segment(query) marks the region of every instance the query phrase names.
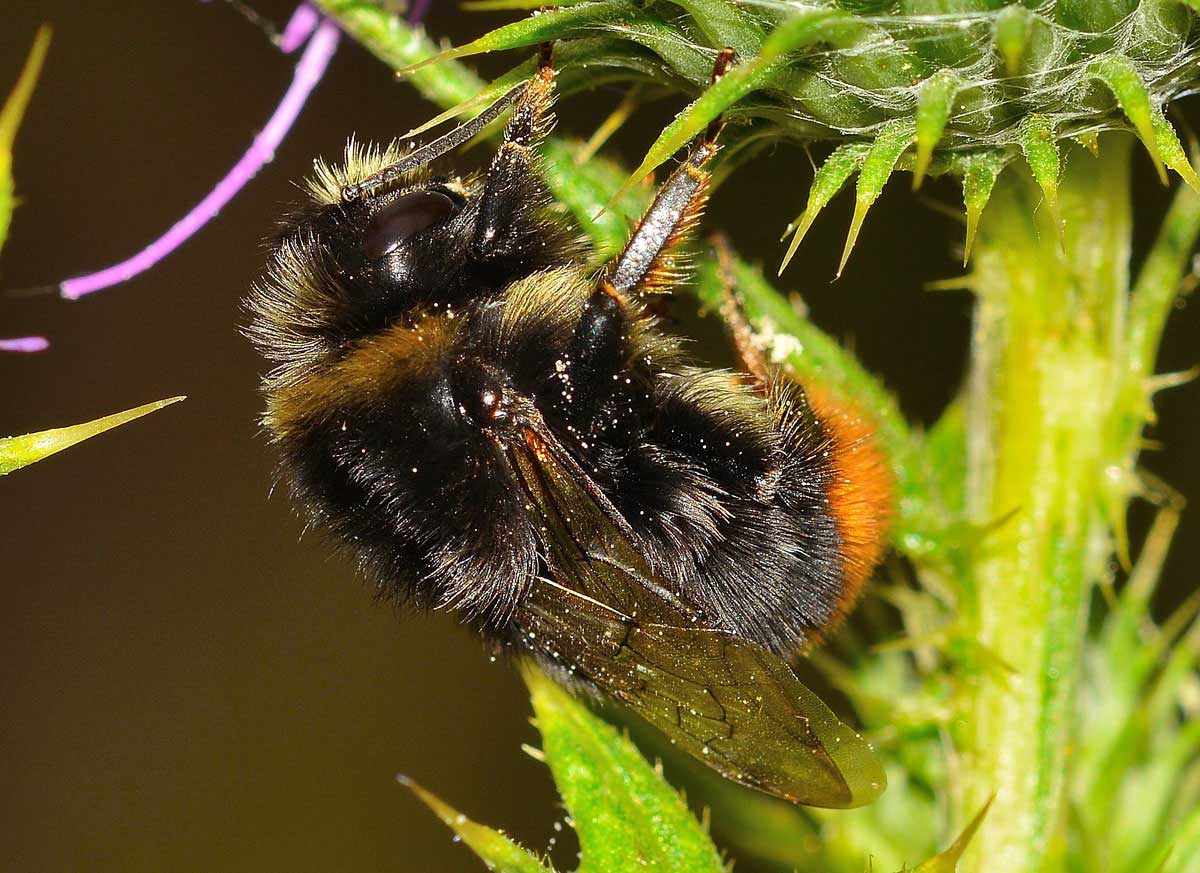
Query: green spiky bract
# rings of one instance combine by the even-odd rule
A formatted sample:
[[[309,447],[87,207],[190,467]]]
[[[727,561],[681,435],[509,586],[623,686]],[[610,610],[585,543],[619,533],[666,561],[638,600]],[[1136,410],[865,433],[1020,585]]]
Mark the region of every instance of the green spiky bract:
[[[1021,873],[1200,872],[1200,757],[1197,596],[1161,624],[1151,620],[1148,607],[1180,504],[1168,489],[1138,473],[1137,463],[1154,391],[1181,380],[1153,374],[1159,341],[1200,233],[1200,196],[1181,185],[1140,274],[1130,276],[1130,166],[1135,148],[1194,188],[1199,180],[1167,115],[1170,101],[1200,85],[1200,4],[1192,0],[848,0],[780,3],[772,0],[604,0],[568,4],[504,26],[437,60],[432,42],[359,0],[321,0],[325,11],[453,117],[479,108],[533,68],[532,46],[552,38],[564,95],[617,81],[675,94],[682,109],[631,173],[599,158],[579,163],[577,145],[561,139],[548,144],[544,172],[556,196],[605,253],[615,250],[649,194],[644,180],[722,112],[728,120],[720,179],[756,150],[741,145],[788,138],[825,147],[826,157],[792,227],[788,258],[802,255],[803,234],[839,190],[853,191],[856,211],[846,250],[894,172],[961,179],[970,273],[957,284],[975,293],[972,357],[962,393],[927,432],[911,427],[884,386],[773,288],[761,270],[728,253],[701,252],[694,289],[709,310],[718,311],[723,284],[736,287],[767,357],[802,377],[819,380],[875,417],[901,489],[894,545],[911,563],[918,584],[878,583],[874,590],[902,616],[903,634],[882,640],[857,627],[812,660],[846,696],[887,762],[890,790],[866,809],[830,812],[785,808],[717,781],[706,794],[715,833],[727,845],[802,871],[907,870],[949,844],[925,869]],[[1116,587],[1114,566],[1131,559],[1123,522],[1130,499],[1153,498],[1160,514],[1126,581]],[[478,80],[458,58],[520,48],[511,72],[490,84]],[[710,89],[712,58],[726,45],[737,49],[738,64]],[[542,3],[505,0],[487,6],[529,10]]]
[[[0,438],[0,476],[6,475],[64,450],[86,440],[185,399],[184,395],[150,403],[80,424],[12,437]]]

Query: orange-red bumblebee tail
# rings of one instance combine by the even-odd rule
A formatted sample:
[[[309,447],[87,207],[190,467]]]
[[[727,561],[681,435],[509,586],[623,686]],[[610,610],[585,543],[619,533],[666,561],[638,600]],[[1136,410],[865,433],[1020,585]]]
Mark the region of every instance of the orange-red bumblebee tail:
[[[828,499],[841,541],[844,578],[844,587],[835,612],[839,618],[845,615],[857,601],[864,583],[883,556],[888,542],[895,505],[895,478],[878,444],[874,426],[857,408],[818,386],[805,385],[810,405],[831,443],[830,462],[832,468]]]

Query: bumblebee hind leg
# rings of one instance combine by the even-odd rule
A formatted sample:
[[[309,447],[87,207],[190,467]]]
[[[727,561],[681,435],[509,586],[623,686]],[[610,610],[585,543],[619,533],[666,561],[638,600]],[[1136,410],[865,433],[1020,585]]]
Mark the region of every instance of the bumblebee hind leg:
[[[886,550],[894,510],[895,482],[886,457],[880,449],[869,414],[827,388],[810,380],[799,380],[771,366],[737,296],[732,251],[724,237],[714,236],[712,243],[717,259],[722,292],[721,315],[740,367],[767,396],[780,427],[793,479],[807,479],[817,467],[825,467],[817,477],[837,530],[839,578],[830,591],[829,618],[808,636],[813,643],[819,641],[851,610],[861,593],[862,587]],[[809,416],[817,423],[819,433],[795,425]],[[820,457],[819,464],[806,459]]]
[[[765,385],[771,374],[771,368],[746,314],[742,302],[736,293],[736,279],[733,266],[733,253],[727,239],[721,234],[713,234],[709,241],[715,253],[722,298],[720,306],[720,314],[740,369],[760,384]]]
[[[572,389],[602,388],[605,377],[617,378],[606,366],[625,340],[630,321],[661,313],[652,300],[647,304],[646,297],[665,290],[677,277],[677,260],[674,249],[691,234],[702,213],[708,197],[709,175],[705,167],[718,148],[716,141],[723,123],[717,118],[693,145],[688,157],[663,184],[621,252],[601,272],[596,286],[586,303],[568,357],[576,381]],[[732,49],[724,49],[718,54],[713,71],[713,82],[724,75],[735,57]],[[516,124],[521,113],[520,105],[512,122]]]
[[[687,158],[659,188],[652,203],[638,224],[622,251],[602,273],[600,285],[606,292],[623,298],[628,295],[644,296],[667,291],[679,278],[678,246],[690,236],[702,215],[708,199],[711,179],[706,167],[719,148],[716,141],[724,123],[719,116],[694,143]],[[713,82],[719,80],[733,62],[735,52],[727,47],[718,54],[713,71]]]

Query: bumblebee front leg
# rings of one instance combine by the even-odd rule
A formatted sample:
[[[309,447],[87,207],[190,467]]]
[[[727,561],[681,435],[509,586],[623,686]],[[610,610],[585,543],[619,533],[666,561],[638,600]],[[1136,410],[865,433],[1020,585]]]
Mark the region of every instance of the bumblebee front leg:
[[[480,198],[472,246],[483,258],[509,255],[520,244],[513,230],[529,223],[524,220],[544,204],[545,194],[536,166],[537,146],[554,126],[555,72],[551,63],[551,44],[544,44],[540,49],[538,69],[515,106],[500,146],[491,162]]]
[[[547,60],[539,68],[538,76],[532,81],[514,86],[480,114],[430,142],[413,150],[397,161],[363,180],[345,187],[341,195],[343,201],[349,203],[366,196],[378,193],[404,180],[410,171],[425,167],[482,132],[511,106],[516,104],[518,109],[506,133],[506,140],[533,142],[546,132],[553,119],[547,115],[553,92],[553,75],[548,66],[548,50],[543,49],[543,57]],[[522,123],[527,127],[532,127],[532,133],[522,133]],[[514,131],[512,122],[520,122]],[[526,123],[533,118],[532,126]]]
[[[719,149],[716,141],[723,124],[719,118],[714,120],[693,146],[687,158],[663,184],[621,253],[606,270],[601,280],[604,290],[620,297],[632,294],[641,296],[661,292],[677,280],[677,264],[674,249],[690,235],[700,218],[708,199],[710,179],[706,166]],[[733,61],[735,51],[727,48],[718,53],[713,72],[713,82],[722,77]]]

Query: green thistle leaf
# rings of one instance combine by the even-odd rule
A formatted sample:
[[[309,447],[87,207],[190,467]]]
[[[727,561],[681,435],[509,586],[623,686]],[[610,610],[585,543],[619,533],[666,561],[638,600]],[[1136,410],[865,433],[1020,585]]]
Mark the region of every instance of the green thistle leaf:
[[[438,797],[407,777],[401,776],[397,780],[410,790],[482,860],[490,870],[500,873],[546,873],[552,868],[511,840],[501,832],[475,822],[456,810]]]
[[[725,873],[725,867],[704,828],[698,823],[682,799],[643,758],[631,741],[527,662],[520,671],[529,688],[545,757],[576,827],[581,849],[580,873],[604,873],[636,866],[665,873]]]
[[[1006,164],[1003,153],[992,151],[985,151],[971,157],[968,162],[963,178],[964,201],[967,218],[966,236],[963,261],[964,265],[969,261],[982,213],[990,198],[997,179]]]
[[[12,172],[12,149],[18,129],[30,100],[49,48],[52,30],[44,24],[38,31],[17,82],[0,112],[0,248],[5,242],[15,202]]]
[[[185,399],[183,395],[151,403],[81,424],[13,437],[0,439],[0,475],[5,475],[36,462],[85,440]]]
[[[1167,184],[1167,177],[1159,151],[1153,120],[1153,112],[1148,91],[1131,60],[1119,55],[1107,55],[1091,62],[1088,67],[1088,73],[1103,82],[1114,94],[1126,116],[1133,125],[1148,152],[1163,183]]]
[[[1062,226],[1058,203],[1058,182],[1061,169],[1059,148],[1051,120],[1043,115],[1035,114],[1027,117],[1022,123],[1020,133],[1021,147],[1034,178],[1043,193],[1061,238]]]
[[[463,10],[472,11],[493,11],[542,9],[547,5],[539,0],[465,0],[459,5]],[[561,0],[553,5],[557,7],[564,7],[577,5],[590,0]]]
[[[993,29],[995,43],[1005,62],[1005,70],[1008,76],[1015,76],[1021,68],[1032,31],[1034,16],[1032,11],[1019,4],[1014,4],[1005,7],[996,17]]]
[[[619,192],[618,196],[650,175],[653,171],[694,138],[728,108],[770,80],[789,53],[833,37],[838,27],[843,27],[852,21],[849,16],[831,9],[808,9],[788,19],[771,32],[758,55],[732,67],[721,79],[708,88],[666,127],[648,151],[642,162]]]
[[[466,45],[446,51],[398,70],[400,74],[409,74],[425,67],[446,61],[485,53],[538,45],[542,43],[576,38],[595,28],[618,23],[633,16],[638,9],[633,3],[609,2],[582,3],[547,10],[533,16],[496,29]]]
[[[867,144],[854,143],[841,146],[831,153],[817,172],[811,185],[805,210],[788,229],[793,232],[793,237],[778,270],[778,274],[782,275],[817,216],[841,189],[852,175],[860,169],[870,150]]]
[[[588,235],[595,248],[595,261],[602,262],[620,250],[628,235],[629,229],[641,216],[650,203],[651,186],[639,186],[609,206],[613,193],[626,178],[625,169],[610,159],[594,156],[582,161],[578,159],[582,151],[581,143],[554,139],[544,145],[543,175],[556,200],[566,206],[577,223]]]
[[[672,0],[675,4],[687,11],[710,45],[733,48],[739,56],[748,57],[758,53],[765,36],[763,28],[746,13],[744,5],[728,0]]]
[[[945,850],[917,867],[912,873],[953,873],[957,870],[958,862],[983,822],[993,800],[989,799],[950,846]]]
[[[1163,161],[1167,166],[1176,171],[1191,188],[1200,193],[1200,178],[1187,155],[1174,128],[1160,111],[1156,110],[1151,115],[1151,122],[1157,147]]]
[[[580,873],[599,873],[636,868],[668,873],[728,873],[708,834],[658,769],[650,766],[628,738],[598,716],[527,660],[517,664],[530,693],[537,727],[542,736],[543,750],[534,756],[548,764],[580,841]],[[399,781],[411,790],[485,862],[489,869],[506,873],[546,873],[551,867],[500,832],[475,822],[405,776]]]
[[[916,131],[917,153],[913,184],[914,189],[920,187],[931,162],[934,150],[941,140],[956,97],[963,84],[961,76],[954,69],[944,68],[925,80],[919,87],[917,93]]]
[[[881,129],[865,158],[858,180],[856,194],[856,206],[837,273],[840,278],[856,243],[861,227],[870,208],[879,197],[885,184],[892,174],[902,153],[913,143],[916,133],[913,122],[906,119],[896,119]]]

